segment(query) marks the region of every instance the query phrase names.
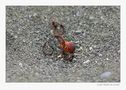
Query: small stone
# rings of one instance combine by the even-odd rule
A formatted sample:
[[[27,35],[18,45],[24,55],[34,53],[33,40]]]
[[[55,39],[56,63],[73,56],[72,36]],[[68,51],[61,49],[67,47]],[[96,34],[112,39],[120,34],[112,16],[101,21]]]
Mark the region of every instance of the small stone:
[[[102,56],[102,54],[99,54],[99,56]]]
[[[11,33],[11,35],[14,35],[14,33]]]
[[[82,32],[84,33],[81,35],[86,36],[86,33]]]
[[[89,50],[92,50],[94,48],[90,47]]]
[[[29,15],[29,18],[33,17],[31,16],[33,15]]]
[[[20,61],[19,66],[22,67],[23,67],[22,63]]]
[[[95,48],[98,46],[94,45],[92,46]]]
[[[80,22],[79,25],[82,25],[82,22]]]
[[[25,38],[24,40],[23,38],[23,42],[26,42]]]
[[[62,57],[62,56],[61,54],[56,57],[60,58]]]
[[[36,72],[35,75],[38,76],[39,76],[39,73]]]
[[[76,44],[77,44],[80,42],[78,41],[73,42]]]
[[[96,63],[98,63],[97,59],[95,62]]]
[[[15,40],[18,36],[16,35],[14,36]]]
[[[80,16],[80,12],[78,11],[76,14],[76,16]]]
[[[39,39],[40,38],[36,38],[37,42]]]
[[[80,49],[76,49],[79,51],[83,50],[83,47],[78,48]]]
[[[40,33],[40,31],[36,31],[36,33]]]
[[[37,13],[34,13],[33,16],[36,17],[37,15]]]
[[[18,30],[21,31],[20,27]]]
[[[82,63],[86,64],[90,62],[90,61],[91,60],[88,60]]]
[[[59,30],[60,28],[58,25],[57,29]]]
[[[104,72],[100,75],[100,77],[101,79],[108,78],[112,75],[112,73],[108,71]]]
[[[104,17],[103,16],[99,17],[102,19],[100,20],[104,20]]]
[[[50,30],[51,35],[54,35],[53,30]]]
[[[18,34],[20,34],[19,30],[17,33]]]
[[[83,32],[80,30],[78,30],[73,33],[76,35],[81,34]]]
[[[90,16],[89,19],[94,19],[94,17],[92,16]]]
[[[109,60],[107,57],[106,60]]]
[[[76,61],[78,59],[74,58],[73,57],[73,61]]]
[[[32,41],[30,41],[29,44],[30,46],[32,43]]]

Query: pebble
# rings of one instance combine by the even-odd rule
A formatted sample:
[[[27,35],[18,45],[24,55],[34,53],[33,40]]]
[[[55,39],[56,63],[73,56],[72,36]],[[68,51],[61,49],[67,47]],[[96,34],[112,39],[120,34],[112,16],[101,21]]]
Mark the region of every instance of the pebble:
[[[22,67],[23,67],[22,63],[19,63],[19,66]]]
[[[106,60],[109,60],[107,57]]]
[[[95,48],[98,46],[94,45],[92,46]]]
[[[25,38],[24,40],[23,38],[23,42],[26,42]]]
[[[60,58],[62,57],[62,56],[61,54],[56,57]]]
[[[18,34],[20,34],[19,30],[17,33]]]
[[[89,50],[92,50],[94,48],[90,47]]]
[[[16,35],[14,36],[15,40],[18,36]]]
[[[31,16],[33,15],[29,15],[29,18],[33,17]]]
[[[11,35],[14,35],[14,33],[11,33]]]
[[[38,39],[40,38],[36,38],[36,41],[40,40]]]
[[[37,15],[37,13],[34,13],[33,16],[36,17]]]
[[[36,72],[35,75],[38,76],[39,76],[39,73]]]
[[[95,61],[95,63],[98,63],[98,61]]]
[[[79,25],[81,26],[82,24],[80,21]]]
[[[89,19],[94,19],[94,17],[92,16],[90,16]]]
[[[78,30],[73,33],[76,35],[81,34],[83,32],[80,30]]]
[[[76,16],[80,16],[80,12],[78,11],[76,14]]]
[[[73,42],[76,44],[77,44],[80,42],[78,41]]]
[[[36,33],[40,33],[40,31],[36,31]]]
[[[102,56],[102,54],[99,54],[99,56]]]
[[[112,73],[108,71],[104,72],[100,75],[100,77],[101,79],[108,78],[112,75]]]
[[[85,64],[90,62],[90,60],[86,60],[88,61],[82,62]]]
[[[83,50],[83,47],[79,46],[81,47],[77,50],[79,51]]]
[[[51,35],[55,35],[53,33],[53,30],[50,30]]]

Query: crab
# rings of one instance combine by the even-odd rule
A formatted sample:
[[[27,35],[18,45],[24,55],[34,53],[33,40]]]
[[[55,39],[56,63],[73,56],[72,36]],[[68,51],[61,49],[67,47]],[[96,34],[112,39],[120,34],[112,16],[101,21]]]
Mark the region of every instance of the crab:
[[[53,32],[53,36],[57,39],[59,43],[59,47],[61,50],[61,55],[60,56],[64,58],[64,59],[68,61],[72,61],[73,57],[74,57],[75,45],[73,42],[65,40],[64,38],[64,34],[65,30],[64,32],[64,26],[61,24],[57,22],[53,21],[52,21],[51,25],[52,25]]]

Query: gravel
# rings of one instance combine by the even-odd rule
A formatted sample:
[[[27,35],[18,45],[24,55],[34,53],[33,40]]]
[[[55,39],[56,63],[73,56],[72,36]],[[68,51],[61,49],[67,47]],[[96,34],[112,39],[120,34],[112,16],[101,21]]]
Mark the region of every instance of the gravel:
[[[120,82],[120,6],[6,6],[6,82]],[[64,25],[66,33],[66,39],[75,42],[76,46],[75,56],[72,62],[67,62],[60,58],[56,58],[59,56],[60,50],[57,49],[55,44],[51,45],[55,48],[52,55],[47,55],[45,56],[42,52],[42,47],[45,42],[51,38],[51,42],[55,43],[55,38],[52,36],[51,31],[52,30],[50,24],[52,18],[56,18],[58,21]]]

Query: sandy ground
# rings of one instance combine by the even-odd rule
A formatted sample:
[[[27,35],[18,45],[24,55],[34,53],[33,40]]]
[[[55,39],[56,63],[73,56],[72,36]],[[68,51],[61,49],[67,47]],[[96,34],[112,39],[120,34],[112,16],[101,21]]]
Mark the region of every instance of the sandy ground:
[[[14,6],[7,6],[6,9],[6,81],[9,82],[120,82],[120,7],[118,6],[107,7],[101,6],[100,7],[96,6],[70,6],[56,7],[52,6],[48,7],[44,6],[45,7],[39,6],[35,7],[25,6],[20,7]],[[69,40],[73,41],[76,45],[75,57],[72,62],[67,62],[62,59],[57,59],[58,53],[57,55],[58,50],[54,50],[53,55],[49,55],[45,56],[42,52],[42,47],[44,43],[51,37],[53,43],[54,38],[51,35],[51,29],[50,25],[52,16],[53,17],[57,18],[58,21],[64,25],[65,29],[67,35]],[[54,43],[51,45],[55,47]]]

